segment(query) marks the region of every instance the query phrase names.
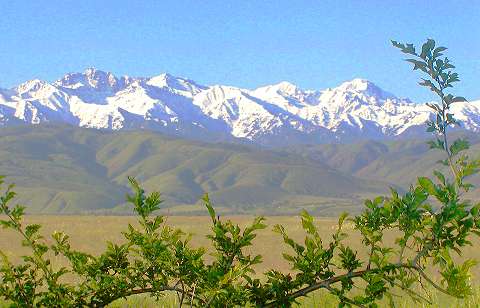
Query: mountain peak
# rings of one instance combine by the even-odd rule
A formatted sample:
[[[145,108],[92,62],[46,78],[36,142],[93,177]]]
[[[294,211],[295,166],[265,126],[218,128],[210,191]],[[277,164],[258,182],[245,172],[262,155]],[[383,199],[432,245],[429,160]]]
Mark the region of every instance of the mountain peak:
[[[368,96],[374,96],[383,99],[396,99],[397,97],[390,93],[383,90],[374,83],[366,79],[360,78],[355,78],[355,79],[342,83],[338,88],[334,88],[346,92],[353,92],[360,93],[364,94]]]
[[[378,88],[375,84],[371,82],[366,79],[360,78],[355,78],[351,80],[344,82],[339,86],[339,88],[343,88],[360,91],[365,91],[372,88]]]
[[[18,93],[22,94],[27,92],[36,91],[50,85],[46,82],[38,79],[33,79],[25,82],[16,87],[15,89]]]
[[[293,94],[300,90],[299,89],[296,85],[291,83],[287,81],[283,81],[279,83],[276,86],[280,92],[288,94]]]
[[[25,82],[10,90],[10,96],[17,96],[23,99],[39,99],[43,98],[48,97],[58,90],[53,86],[47,82],[38,79],[34,79]],[[8,93],[3,93],[6,94]],[[4,96],[5,99],[5,95]]]
[[[297,85],[294,84],[287,81],[281,81],[279,83],[258,88],[254,91],[261,93],[279,94],[283,96],[283,95],[290,96],[294,96],[301,92]]]
[[[147,82],[148,85],[161,88],[167,88],[172,89],[176,91],[179,91],[184,94],[189,93],[193,95],[203,90],[207,89],[207,87],[202,86],[195,83],[194,81],[174,76],[168,73],[163,73],[159,75],[149,78]]]
[[[99,72],[102,73],[107,73],[94,67],[89,67],[85,69],[84,72],[85,75],[93,75]]]
[[[99,90],[104,90],[116,88],[119,84],[119,80],[110,72],[99,70],[93,67],[88,67],[90,68],[85,69],[83,73],[76,72],[67,74],[62,78],[58,80],[53,84],[60,86],[64,88],[74,89],[83,88],[91,88]]]
[[[160,87],[167,86],[168,88],[168,84],[176,81],[180,78],[177,78],[177,77],[165,72],[159,75],[151,77],[148,82],[151,85],[155,85]]]
[[[99,83],[102,84],[109,84],[110,86],[114,86],[117,81],[117,79],[112,73],[99,70],[95,68],[91,67],[92,68],[87,68],[84,72],[85,75],[88,79],[91,85],[96,87]]]

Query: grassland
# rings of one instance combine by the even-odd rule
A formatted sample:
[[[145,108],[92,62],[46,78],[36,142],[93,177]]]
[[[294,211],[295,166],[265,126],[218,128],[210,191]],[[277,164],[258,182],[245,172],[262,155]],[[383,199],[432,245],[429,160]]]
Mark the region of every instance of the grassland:
[[[136,224],[136,217],[126,216],[27,216],[26,220],[31,223],[38,223],[44,225],[42,232],[46,237],[56,230],[65,232],[70,235],[74,247],[89,253],[97,254],[105,248],[106,240],[119,243],[123,240],[121,232],[125,230],[128,223]],[[299,222],[299,218],[295,216],[275,216],[266,218],[269,228],[260,232],[255,242],[255,252],[264,256],[264,262],[257,267],[258,274],[272,267],[285,271],[289,270],[288,265],[283,260],[281,255],[286,249],[278,235],[272,231],[273,225],[278,224],[284,225],[293,238],[300,239],[304,236]],[[209,218],[205,216],[170,216],[167,224],[180,228],[193,235],[192,245],[209,247],[209,242],[204,236],[209,232],[210,224]],[[433,292],[433,306],[419,306],[406,298],[397,298],[397,307],[480,307],[480,291],[465,300],[458,300]],[[0,249],[4,252],[15,262],[19,262],[19,257],[28,251],[20,245],[20,238],[15,234],[0,229]],[[302,300],[301,306],[308,307],[336,307],[335,299],[319,291],[312,296]],[[152,307],[156,305],[151,299],[144,297],[134,297],[126,301],[122,300],[115,303],[113,307]],[[316,222],[320,232],[327,240],[331,235],[337,222],[330,218],[317,218]],[[471,258],[480,259],[479,239],[473,239],[473,246],[465,248],[463,258]],[[358,235],[347,225],[350,235],[349,243],[363,255],[365,251]],[[160,307],[175,307],[175,296],[167,295],[161,302]],[[243,226],[252,220],[252,216],[233,216],[229,218]],[[476,280],[480,277],[480,268],[476,267],[473,273]],[[386,241],[392,241],[394,236],[390,234]],[[62,263],[61,258],[55,261]]]

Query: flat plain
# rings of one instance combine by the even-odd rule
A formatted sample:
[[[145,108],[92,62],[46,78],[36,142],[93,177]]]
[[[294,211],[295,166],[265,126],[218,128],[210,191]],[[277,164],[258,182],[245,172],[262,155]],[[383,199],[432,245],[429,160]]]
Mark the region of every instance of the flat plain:
[[[63,231],[71,237],[72,247],[93,254],[99,254],[105,249],[107,240],[118,244],[123,241],[122,232],[126,230],[128,223],[136,224],[136,218],[132,216],[63,216],[29,215],[24,218],[29,223],[37,223],[42,225],[42,233],[47,240],[53,231]],[[253,252],[264,256],[263,263],[258,266],[257,273],[261,273],[271,268],[275,268],[285,271],[290,271],[289,265],[282,258],[282,252],[288,252],[288,248],[283,244],[280,236],[271,230],[276,223],[284,226],[292,237],[298,240],[302,239],[304,235],[298,216],[266,216],[267,229],[260,231],[254,242]],[[209,247],[209,241],[205,236],[210,230],[210,218],[206,216],[168,216],[166,223],[171,226],[179,228],[188,233],[192,234],[192,245]],[[10,231],[1,229],[0,234],[0,250],[7,254],[13,262],[20,262],[20,256],[28,252],[26,248],[20,246],[20,237]],[[424,307],[479,307],[480,302],[479,298],[480,292],[476,292],[472,297],[465,300],[457,300],[432,292],[433,302],[431,306],[420,306]],[[127,301],[121,300],[113,306],[117,307],[135,307],[142,306],[146,307],[159,306],[164,307],[175,306],[175,297],[167,296],[163,302],[155,304],[148,298],[143,297],[131,298]],[[301,305],[307,307],[336,307],[336,301],[325,293],[319,292],[301,301]],[[336,227],[336,219],[317,217],[316,224],[326,243],[330,240],[332,234]],[[346,223],[345,229],[349,235],[348,243],[362,255],[366,254],[365,249],[358,234],[353,231],[351,223]],[[471,258],[480,259],[480,238],[472,238],[473,245],[464,249],[462,258]],[[251,216],[225,216],[220,219],[230,219],[244,227],[254,218]],[[402,307],[413,307],[419,305],[399,296],[397,306]],[[474,281],[479,281],[480,269],[478,265],[473,272]],[[395,234],[389,234],[384,242],[392,242]],[[53,260],[62,264],[62,259]]]

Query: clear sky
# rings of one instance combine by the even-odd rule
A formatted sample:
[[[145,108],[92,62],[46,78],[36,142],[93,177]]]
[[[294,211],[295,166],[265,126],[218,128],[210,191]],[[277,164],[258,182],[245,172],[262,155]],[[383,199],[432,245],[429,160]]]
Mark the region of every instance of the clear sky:
[[[480,0],[457,1],[396,1],[390,0],[338,1],[251,1],[247,0],[231,1],[224,0],[168,1],[105,1],[0,1],[0,87],[10,87],[26,80],[36,78],[53,81],[68,72],[81,71],[91,66],[120,75],[149,76],[165,72],[189,78],[203,84],[224,84],[250,88],[286,80],[308,89],[323,89],[357,77],[366,78],[398,96],[424,101],[433,98],[427,91],[416,86],[418,75],[411,72],[410,66],[402,62],[402,54],[390,45],[389,40],[394,39],[419,44],[429,37],[450,48],[448,54],[457,66],[462,81],[458,88],[458,93],[471,99],[480,99]]]

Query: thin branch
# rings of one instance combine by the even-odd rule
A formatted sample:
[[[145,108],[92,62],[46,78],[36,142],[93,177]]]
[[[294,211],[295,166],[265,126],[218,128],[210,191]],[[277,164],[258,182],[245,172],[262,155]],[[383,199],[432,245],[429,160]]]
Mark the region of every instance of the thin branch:
[[[181,297],[179,301],[179,308],[181,308],[182,307],[185,296],[185,289],[183,281],[179,280],[181,281],[181,284],[183,292],[181,293]]]
[[[417,267],[418,263],[423,256],[431,249],[432,249],[432,245],[431,242],[430,242],[421,249],[414,258],[411,263],[413,265],[411,266]]]
[[[371,267],[372,258],[374,251],[375,246],[375,242],[372,242],[371,247],[370,253],[369,255],[369,259],[367,267],[367,269],[370,269]]]
[[[196,286],[196,284],[194,284],[193,289],[193,291],[191,295],[190,302],[190,308],[194,307],[193,306],[193,300],[195,296]]]
[[[429,283],[436,289],[441,292],[447,295],[452,296],[454,296],[451,294],[446,290],[437,284],[427,276],[423,270],[421,268],[417,267],[418,268],[415,268],[420,275]]]
[[[332,284],[339,282],[346,278],[353,278],[362,277],[366,275],[366,274],[378,272],[384,270],[380,268],[376,268],[374,269],[368,269],[356,272],[352,272],[345,274],[333,277],[310,285],[304,288],[290,294],[288,297],[292,299],[305,296],[310,293],[319,289],[328,288]],[[410,264],[398,264],[393,266],[393,268],[411,268],[416,269],[418,268]],[[264,307],[276,307],[278,301],[274,301],[265,305]]]
[[[433,79],[436,81],[440,89],[440,91],[441,95],[439,95],[441,99],[442,105],[442,111],[441,116],[443,129],[442,136],[443,136],[444,148],[447,154],[448,161],[452,172],[455,179],[456,184],[458,184],[459,176],[455,166],[452,160],[452,153],[451,153],[448,145],[447,130],[448,127],[446,119],[446,113],[449,109],[449,107],[445,101],[444,94],[443,89],[444,91],[444,86],[442,82],[440,81],[438,75],[437,77]]]
[[[424,291],[425,293],[429,298],[430,300],[432,297],[429,293],[425,285],[424,284],[422,279],[419,279],[419,282],[421,287]]]
[[[396,286],[400,288],[407,293],[410,294],[411,297],[414,298],[416,297],[426,302],[431,305],[432,303],[431,299],[425,297],[421,295],[416,293],[408,288],[403,286],[400,284],[394,281],[389,281],[391,282]]]
[[[193,294],[185,291],[178,287],[164,286],[166,287],[159,288],[155,288],[151,287],[147,288],[136,289],[120,294],[110,298],[102,304],[109,304],[121,298],[125,298],[130,296],[135,295],[150,293],[156,292],[171,291],[182,293],[189,295],[196,299],[201,300]]]

